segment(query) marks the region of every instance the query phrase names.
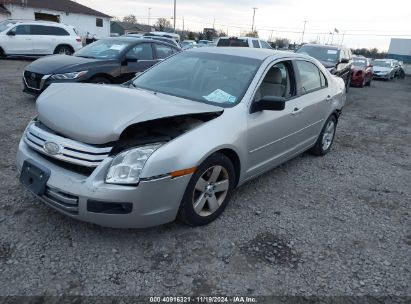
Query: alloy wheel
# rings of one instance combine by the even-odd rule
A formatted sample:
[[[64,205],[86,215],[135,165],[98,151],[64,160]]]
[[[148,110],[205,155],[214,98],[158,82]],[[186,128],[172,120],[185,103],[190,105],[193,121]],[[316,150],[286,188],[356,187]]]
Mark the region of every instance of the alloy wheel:
[[[322,149],[325,151],[330,148],[330,147],[332,143],[335,131],[335,125],[334,121],[330,120],[326,126],[325,130],[323,134],[322,141]]]
[[[212,214],[217,211],[226,198],[229,188],[229,176],[227,170],[223,167],[218,165],[209,168],[204,172],[198,180],[194,188],[192,201],[194,210],[197,214],[204,217]]]

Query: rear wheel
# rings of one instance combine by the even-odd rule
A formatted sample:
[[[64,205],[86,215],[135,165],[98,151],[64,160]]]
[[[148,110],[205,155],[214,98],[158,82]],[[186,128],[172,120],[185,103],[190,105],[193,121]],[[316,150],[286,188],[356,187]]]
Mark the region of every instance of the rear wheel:
[[[348,75],[347,79],[346,80],[346,90],[347,94],[349,92],[349,88],[351,84],[351,75]]]
[[[92,83],[99,84],[109,84],[113,83],[107,78],[102,76],[96,76],[98,77],[94,77],[88,82]]]
[[[217,218],[224,210],[231,196],[232,189],[234,188],[235,172],[232,162],[224,154],[216,153],[206,159],[198,168],[190,180],[182,200],[179,212],[178,218],[187,224],[194,226],[198,226],[208,224]]]
[[[371,75],[367,83],[366,84],[367,86],[371,86],[372,78],[373,78]]]
[[[337,122],[336,116],[335,115],[331,115],[327,120],[319,136],[315,145],[308,151],[312,154],[318,156],[322,156],[326,154],[330,151],[332,144],[334,140]]]
[[[58,46],[55,50],[54,54],[68,55],[72,55],[73,53],[73,49],[72,51],[71,47],[64,45],[60,45],[62,46]]]
[[[4,50],[1,48],[0,49],[0,58],[4,58],[5,56]]]

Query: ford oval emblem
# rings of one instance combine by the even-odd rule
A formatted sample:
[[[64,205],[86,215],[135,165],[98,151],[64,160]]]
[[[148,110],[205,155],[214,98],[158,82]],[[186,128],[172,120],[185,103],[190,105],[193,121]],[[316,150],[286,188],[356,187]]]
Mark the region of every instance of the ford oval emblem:
[[[55,155],[60,153],[61,147],[57,143],[51,142],[46,142],[43,147],[46,153],[50,154],[51,155]]]

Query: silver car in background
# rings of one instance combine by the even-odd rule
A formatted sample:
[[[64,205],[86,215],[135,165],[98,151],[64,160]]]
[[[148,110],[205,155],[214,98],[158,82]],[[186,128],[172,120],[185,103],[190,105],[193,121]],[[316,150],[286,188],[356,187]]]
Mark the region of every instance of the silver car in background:
[[[19,145],[17,159],[21,183],[45,203],[70,217],[104,226],[115,227],[145,227],[167,223],[178,218],[190,225],[204,225],[216,219],[226,207],[234,188],[307,150],[316,155],[324,155],[329,152],[334,138],[337,122],[346,98],[343,79],[332,76],[315,58],[300,54],[249,48],[209,48],[205,47],[177,54],[148,70],[123,86],[84,84],[52,84],[37,100],[38,116],[27,126]]]

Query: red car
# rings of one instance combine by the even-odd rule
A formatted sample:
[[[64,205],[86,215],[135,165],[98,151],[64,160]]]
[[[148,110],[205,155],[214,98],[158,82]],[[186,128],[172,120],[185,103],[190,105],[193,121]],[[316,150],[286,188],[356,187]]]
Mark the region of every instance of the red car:
[[[351,85],[354,86],[364,87],[365,85],[369,86],[371,83],[373,76],[373,66],[371,63],[370,59],[363,57],[358,57],[354,56],[353,59],[352,77],[351,81]]]

